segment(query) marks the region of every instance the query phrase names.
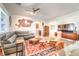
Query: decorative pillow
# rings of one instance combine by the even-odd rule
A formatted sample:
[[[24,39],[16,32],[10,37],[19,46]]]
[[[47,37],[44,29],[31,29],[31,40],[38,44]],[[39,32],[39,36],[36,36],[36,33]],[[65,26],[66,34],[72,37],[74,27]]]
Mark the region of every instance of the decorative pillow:
[[[12,44],[14,42],[16,38],[16,34],[14,35],[7,40],[10,41]]]
[[[14,43],[10,44],[4,44],[4,48],[13,48],[17,45]]]
[[[1,42],[1,37],[0,40]]]
[[[56,31],[54,35],[57,36],[58,34]]]
[[[12,43],[8,40],[5,40],[1,42],[4,44],[10,44]]]
[[[5,40],[9,39],[13,34],[14,36],[14,32],[8,32],[7,31]]]
[[[6,36],[5,34],[0,34],[0,40],[5,40]]]

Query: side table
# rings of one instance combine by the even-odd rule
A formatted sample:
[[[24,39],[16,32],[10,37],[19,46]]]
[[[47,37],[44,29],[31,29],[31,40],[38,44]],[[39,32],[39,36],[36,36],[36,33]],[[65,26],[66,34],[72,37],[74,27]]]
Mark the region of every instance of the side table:
[[[17,52],[16,55],[18,55],[18,54],[22,56],[26,54],[24,53],[25,49],[25,42],[23,37],[18,37],[16,40],[16,45],[17,43],[16,48],[16,52]],[[18,47],[20,46],[21,47],[21,51],[18,51],[20,49]]]
[[[29,43],[34,45],[39,43],[39,39],[35,38],[31,38],[33,39],[29,39]]]

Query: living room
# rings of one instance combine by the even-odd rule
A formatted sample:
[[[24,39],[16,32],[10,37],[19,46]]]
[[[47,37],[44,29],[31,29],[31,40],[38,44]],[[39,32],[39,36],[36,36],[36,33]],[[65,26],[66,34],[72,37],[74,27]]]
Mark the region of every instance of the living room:
[[[17,56],[79,56],[78,50],[79,46],[78,48],[79,40],[78,42],[79,36],[79,26],[78,28],[79,24],[78,25],[79,21],[79,17],[78,19],[79,13],[79,6],[78,8],[79,4],[77,3],[62,3],[64,4],[60,3],[1,3],[0,6],[0,55],[3,56],[12,56],[10,55]]]

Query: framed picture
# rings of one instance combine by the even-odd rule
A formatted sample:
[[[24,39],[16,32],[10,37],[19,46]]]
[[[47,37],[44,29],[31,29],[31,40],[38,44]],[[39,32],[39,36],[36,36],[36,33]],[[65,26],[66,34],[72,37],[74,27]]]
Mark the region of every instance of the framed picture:
[[[11,16],[9,16],[9,24],[11,27],[12,20]]]

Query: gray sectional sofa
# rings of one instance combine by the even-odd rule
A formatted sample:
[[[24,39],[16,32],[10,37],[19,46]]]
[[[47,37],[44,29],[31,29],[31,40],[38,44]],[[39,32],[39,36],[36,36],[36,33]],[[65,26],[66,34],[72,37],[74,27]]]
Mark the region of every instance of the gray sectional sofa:
[[[31,33],[23,31],[19,32],[20,31],[16,31],[17,37],[24,37],[24,40],[27,40],[31,38],[35,37],[34,33]]]
[[[5,55],[8,55],[12,53],[16,53],[18,51],[15,49],[19,48],[18,52],[19,51],[21,50],[23,52],[23,44],[22,43],[20,44],[16,44],[16,40],[18,40],[15,38],[20,37],[24,37],[25,40],[29,39],[34,37],[34,34],[33,33],[29,33],[24,31],[20,32],[21,31],[17,31],[13,32],[9,32],[1,34],[0,35],[0,42],[4,50]],[[23,55],[23,53],[21,54]],[[10,51],[11,51],[11,52],[10,53]]]

